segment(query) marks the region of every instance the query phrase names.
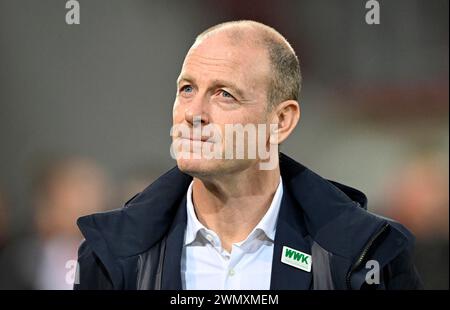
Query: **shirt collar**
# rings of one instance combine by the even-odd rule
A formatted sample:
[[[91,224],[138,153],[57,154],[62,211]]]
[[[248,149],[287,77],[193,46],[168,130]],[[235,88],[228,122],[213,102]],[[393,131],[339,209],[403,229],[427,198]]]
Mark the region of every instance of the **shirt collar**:
[[[192,181],[189,186],[187,192],[186,200],[187,212],[187,223],[184,246],[185,245],[192,243],[196,238],[200,230],[207,229],[198,219],[195,213],[195,212],[192,199],[192,192],[193,182],[195,181]]]
[[[276,227],[277,220],[283,194],[283,188],[282,179],[280,175],[280,181],[268,210],[260,221],[255,227],[249,235],[246,240],[250,237],[256,236],[256,232],[262,231],[268,239],[273,242],[275,237]],[[186,199],[187,215],[187,224],[184,245],[188,245],[197,239],[198,233],[213,232],[206,228],[198,219],[195,213],[192,197],[193,180],[188,187]]]

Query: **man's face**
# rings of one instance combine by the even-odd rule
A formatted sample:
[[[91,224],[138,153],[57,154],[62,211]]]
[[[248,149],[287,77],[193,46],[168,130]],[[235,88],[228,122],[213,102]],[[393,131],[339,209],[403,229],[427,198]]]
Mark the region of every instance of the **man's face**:
[[[232,159],[225,159],[225,149],[235,148],[238,141],[234,140],[231,144],[225,141],[225,125],[268,124],[267,103],[267,89],[269,84],[268,80],[270,67],[267,53],[260,47],[250,46],[245,42],[238,44],[231,43],[225,33],[219,33],[205,39],[199,44],[193,46],[186,56],[177,84],[177,94],[173,109],[173,125],[187,125],[191,131],[191,137],[180,137],[174,136],[173,143],[180,139],[194,147],[190,152],[200,155],[199,146],[212,147],[218,142],[192,141],[192,133],[197,126],[213,126],[221,133],[220,142],[220,148],[221,158],[208,159],[191,156],[187,158],[176,158],[179,169],[193,176],[211,176],[236,172],[246,169],[256,163],[258,159],[247,156],[243,159],[237,159],[235,155]],[[245,150],[249,142],[245,134]]]

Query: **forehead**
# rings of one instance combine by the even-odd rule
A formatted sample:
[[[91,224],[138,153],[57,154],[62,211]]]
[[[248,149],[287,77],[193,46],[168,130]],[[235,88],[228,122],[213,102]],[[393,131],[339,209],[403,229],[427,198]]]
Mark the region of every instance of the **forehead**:
[[[235,83],[252,84],[257,84],[267,81],[270,71],[270,65],[266,50],[260,46],[254,44],[250,44],[242,40],[238,42],[231,40],[224,34],[218,34],[207,38],[192,47],[187,54],[182,67],[181,77],[185,74],[201,79],[232,79]]]

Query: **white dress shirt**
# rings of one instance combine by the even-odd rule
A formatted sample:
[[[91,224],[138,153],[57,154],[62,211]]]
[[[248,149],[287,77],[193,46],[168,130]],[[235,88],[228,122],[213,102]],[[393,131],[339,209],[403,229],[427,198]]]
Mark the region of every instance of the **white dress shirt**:
[[[245,240],[237,243],[233,243],[231,253],[222,248],[220,239],[217,234],[200,223],[196,216],[192,200],[192,181],[187,192],[187,224],[182,252],[181,267],[182,288],[190,290],[224,290],[232,289],[251,290],[266,290],[270,289],[272,262],[276,224],[280,207],[283,190],[281,176],[280,181],[270,206],[267,212]]]

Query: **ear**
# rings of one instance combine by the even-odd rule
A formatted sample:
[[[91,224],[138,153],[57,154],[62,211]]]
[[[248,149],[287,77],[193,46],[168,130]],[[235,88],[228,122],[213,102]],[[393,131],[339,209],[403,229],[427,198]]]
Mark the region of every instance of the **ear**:
[[[297,101],[293,100],[287,100],[277,105],[272,112],[272,119],[271,124],[277,124],[278,127],[275,132],[271,132],[271,135],[276,133],[277,137],[278,145],[285,141],[294,129],[299,121],[301,113],[300,112],[300,107]],[[271,139],[273,141],[272,136]]]

